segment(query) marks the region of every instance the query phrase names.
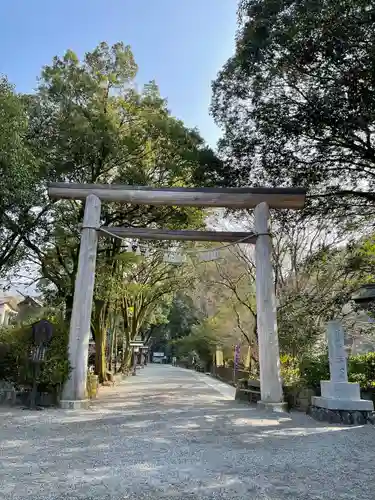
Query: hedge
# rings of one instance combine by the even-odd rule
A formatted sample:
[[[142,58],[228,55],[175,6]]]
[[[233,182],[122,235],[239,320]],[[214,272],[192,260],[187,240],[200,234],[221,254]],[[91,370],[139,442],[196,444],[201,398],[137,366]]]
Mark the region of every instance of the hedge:
[[[29,360],[29,354],[32,347],[32,327],[30,323],[26,325],[3,328],[0,329],[0,379],[8,381],[12,383],[18,388],[28,388],[32,386],[33,380],[33,373],[31,364]],[[44,392],[56,393],[68,377],[70,369],[68,358],[68,343],[69,333],[68,326],[62,321],[56,319],[46,318],[53,324],[53,335],[52,340],[47,350],[45,359],[41,366],[41,370],[38,377],[39,389]]]
[[[285,385],[293,385],[295,384],[316,389],[320,388],[320,380],[330,380],[328,355],[324,354],[318,356],[306,358],[298,360],[289,356],[281,356],[281,372]],[[375,387],[375,352],[371,352],[365,354],[357,355],[348,357],[348,380],[351,382],[358,382],[363,390]]]

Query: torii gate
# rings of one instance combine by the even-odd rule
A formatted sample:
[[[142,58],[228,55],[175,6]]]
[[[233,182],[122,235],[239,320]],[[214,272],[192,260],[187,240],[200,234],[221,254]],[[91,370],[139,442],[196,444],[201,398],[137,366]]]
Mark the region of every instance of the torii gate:
[[[255,257],[256,265],[256,297],[261,393],[260,405],[276,410],[283,409],[283,395],[280,374],[280,367],[275,295],[271,259],[271,236],[269,232],[269,208],[300,209],[305,206],[306,190],[299,188],[157,188],[141,186],[58,183],[51,183],[48,188],[49,197],[56,199],[76,199],[85,200],[85,209],[81,235],[81,241],[75,287],[69,338],[69,359],[72,369],[70,376],[63,390],[61,407],[73,409],[87,406],[86,387],[88,352],[98,238],[99,234],[106,236],[114,235],[142,239],[179,240],[229,242],[241,241],[256,245]],[[222,207],[240,209],[254,208],[255,222],[254,232],[224,232],[183,230],[177,231],[158,229],[115,227],[100,227],[101,200],[142,205],[161,206]]]

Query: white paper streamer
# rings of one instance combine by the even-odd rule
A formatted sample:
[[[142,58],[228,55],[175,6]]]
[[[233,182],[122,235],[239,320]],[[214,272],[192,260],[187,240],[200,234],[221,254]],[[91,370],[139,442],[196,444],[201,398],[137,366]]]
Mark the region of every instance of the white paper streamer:
[[[176,264],[180,264],[186,261],[186,256],[180,253],[176,252],[165,252],[163,256],[163,261],[167,263]]]
[[[205,262],[212,261],[216,260],[220,258],[220,254],[218,250],[213,250],[205,252],[199,254],[199,260]]]

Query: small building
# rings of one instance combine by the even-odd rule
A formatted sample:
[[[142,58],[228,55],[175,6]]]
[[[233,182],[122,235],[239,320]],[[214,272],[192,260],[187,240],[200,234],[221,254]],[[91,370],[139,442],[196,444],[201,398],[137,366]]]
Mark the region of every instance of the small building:
[[[161,364],[164,362],[165,354],[164,352],[153,352],[152,355],[152,361],[153,363],[157,363]]]
[[[40,313],[43,308],[43,304],[39,300],[34,297],[28,296],[24,296],[23,300],[17,303],[18,310],[18,314],[16,320],[19,321],[23,321],[27,319],[31,318],[37,314]]]
[[[29,296],[25,296],[21,297],[17,296],[4,296],[0,298],[0,326],[7,326],[12,323],[24,321],[31,318],[40,312],[43,308],[43,304],[36,298]]]
[[[12,321],[18,314],[17,299],[11,296],[9,297],[4,297],[0,298],[0,326],[8,326]]]

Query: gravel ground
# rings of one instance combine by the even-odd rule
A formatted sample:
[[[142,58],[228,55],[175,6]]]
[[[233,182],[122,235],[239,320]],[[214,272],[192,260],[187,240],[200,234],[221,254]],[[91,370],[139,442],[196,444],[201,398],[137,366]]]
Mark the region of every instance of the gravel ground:
[[[0,431],[0,498],[12,500],[83,499],[141,499],[228,499],[275,500],[350,499],[373,500],[375,496],[374,468],[375,428],[371,426],[349,428],[318,423],[303,414],[279,415],[263,413],[256,409],[233,401],[233,389],[206,376],[177,368],[156,365],[148,367],[119,386],[102,390],[100,399],[90,410],[74,411],[51,410],[33,413],[28,411],[2,409]]]

